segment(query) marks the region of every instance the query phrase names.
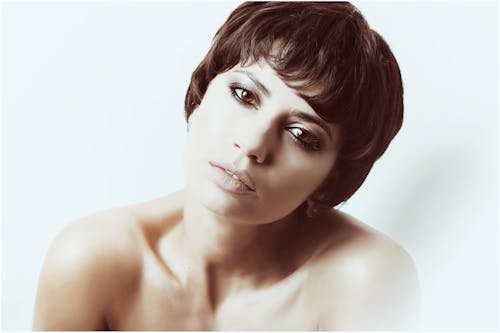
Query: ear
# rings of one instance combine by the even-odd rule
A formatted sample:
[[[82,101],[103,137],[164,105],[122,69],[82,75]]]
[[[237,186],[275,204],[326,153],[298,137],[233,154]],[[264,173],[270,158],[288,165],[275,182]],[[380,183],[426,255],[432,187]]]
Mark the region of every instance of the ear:
[[[318,212],[318,209],[314,200],[312,199],[308,199],[306,203],[307,207],[306,208],[306,213],[307,217],[312,218],[316,216]]]
[[[332,207],[326,201],[328,198],[326,192],[322,191],[317,191],[312,194],[309,197],[306,201],[306,215],[310,218],[311,218],[315,216],[322,210],[328,210]]]
[[[317,206],[318,204],[320,205],[324,204],[324,202],[327,198],[327,196],[325,192],[321,190],[317,190],[310,195],[307,200],[308,202],[311,201],[315,203]]]

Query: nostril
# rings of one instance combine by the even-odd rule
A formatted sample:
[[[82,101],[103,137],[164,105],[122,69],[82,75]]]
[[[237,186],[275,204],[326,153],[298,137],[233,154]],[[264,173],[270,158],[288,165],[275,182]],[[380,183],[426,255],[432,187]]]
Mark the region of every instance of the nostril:
[[[233,147],[238,150],[240,151],[241,156],[245,156],[250,159],[258,163],[262,163],[264,161],[265,157],[266,154],[264,150],[262,150],[263,148],[250,149],[249,150],[247,145],[241,145],[237,142],[233,142]]]
[[[262,160],[256,155],[251,155],[251,158],[257,162],[258,163],[262,163]]]

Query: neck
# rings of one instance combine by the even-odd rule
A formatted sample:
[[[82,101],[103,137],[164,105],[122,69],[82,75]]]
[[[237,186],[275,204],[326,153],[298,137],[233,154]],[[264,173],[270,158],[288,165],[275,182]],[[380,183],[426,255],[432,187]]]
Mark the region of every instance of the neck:
[[[175,270],[182,283],[186,285],[200,293],[206,293],[213,309],[224,299],[229,295],[243,289],[258,289],[266,286],[287,276],[294,270],[293,255],[298,233],[299,221],[295,213],[280,220],[264,224],[244,224],[213,213],[197,202],[191,201],[186,195],[184,204],[183,221],[176,230],[170,253],[176,252],[179,260],[171,261],[171,268]]]
[[[285,241],[290,240],[296,229],[298,221],[294,213],[280,220],[264,224],[256,224],[237,222],[231,219],[216,214],[197,203],[188,199],[185,203],[183,225],[181,232],[184,242],[187,247],[191,259],[202,263],[207,266],[212,266],[227,270],[242,272],[248,270],[252,271],[252,266],[272,262],[280,251],[280,247],[285,245]]]

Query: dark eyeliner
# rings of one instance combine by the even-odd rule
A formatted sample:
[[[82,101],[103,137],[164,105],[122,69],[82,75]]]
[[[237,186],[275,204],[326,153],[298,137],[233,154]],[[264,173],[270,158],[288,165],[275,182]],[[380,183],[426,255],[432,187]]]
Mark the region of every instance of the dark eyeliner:
[[[293,140],[303,148],[307,150],[313,151],[317,151],[321,150],[321,141],[318,137],[307,130],[304,129],[299,127],[288,127],[287,129],[292,139]],[[306,133],[312,137],[311,142],[307,142],[303,140],[302,140],[291,132],[290,133],[290,129],[297,128]]]
[[[248,87],[243,84],[236,82],[234,82],[229,85],[230,95],[239,103],[245,106],[251,107],[255,107],[259,104],[259,100],[256,94],[254,94],[252,90]],[[251,97],[252,97],[255,102],[256,103],[253,103],[246,101],[239,97],[237,93],[234,91],[237,89],[241,89],[247,91]]]

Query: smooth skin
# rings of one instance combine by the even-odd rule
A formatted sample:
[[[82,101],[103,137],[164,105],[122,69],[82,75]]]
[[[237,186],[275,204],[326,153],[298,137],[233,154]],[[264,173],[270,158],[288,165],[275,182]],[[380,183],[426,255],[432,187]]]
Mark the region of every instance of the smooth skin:
[[[186,186],[184,190],[152,201],[101,212],[70,224],[56,239],[49,250],[40,278],[33,328],[37,330],[313,330],[416,329],[419,315],[419,284],[413,261],[407,253],[391,239],[338,210],[325,211],[311,218],[295,209],[311,198],[335,162],[340,140],[340,131],[332,124],[322,124],[310,106],[278,77],[266,63],[258,62],[247,66],[237,66],[213,79],[202,101],[190,118],[190,129],[186,142],[185,165]],[[251,176],[257,189],[253,193],[236,194],[219,187],[210,176],[211,159],[231,163]]]

